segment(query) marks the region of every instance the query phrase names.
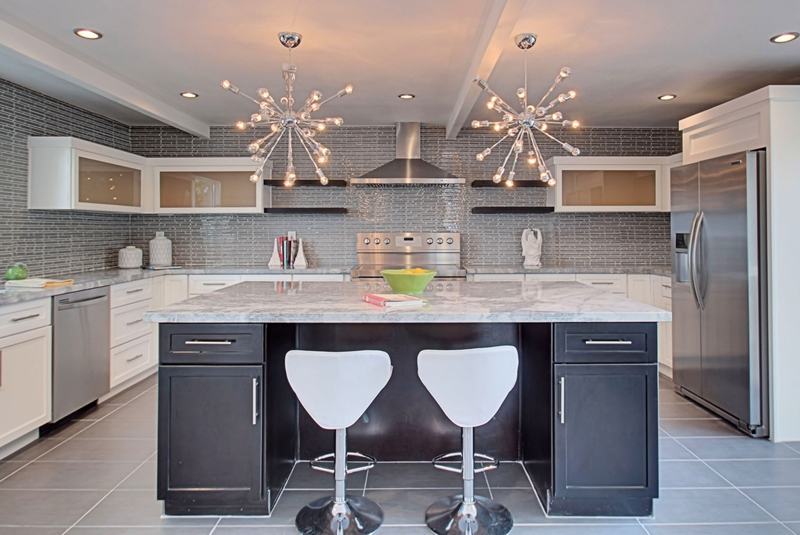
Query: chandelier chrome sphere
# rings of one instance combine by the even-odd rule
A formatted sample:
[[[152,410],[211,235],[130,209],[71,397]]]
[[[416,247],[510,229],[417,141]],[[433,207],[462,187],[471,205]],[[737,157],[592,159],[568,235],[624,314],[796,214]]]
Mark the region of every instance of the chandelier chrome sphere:
[[[294,111],[293,87],[296,75],[296,66],[291,64],[283,64],[282,69],[286,95],[280,98],[281,106],[277,104],[266,88],[257,89],[260,101],[242,92],[228,80],[223,80],[221,84],[223,88],[244,97],[258,105],[259,110],[251,115],[249,121],[240,121],[235,124],[240,130],[261,125],[269,125],[270,131],[267,135],[250,143],[247,148],[252,155],[252,160],[261,163],[249,179],[254,183],[262,178],[264,167],[284,135],[288,139],[287,166],[284,176],[284,186],[291,187],[296,179],[296,170],[293,162],[294,138],[310,159],[321,184],[328,185],[328,179],[319,165],[328,162],[331,151],[314,139],[317,133],[325,130],[327,126],[340,126],[344,123],[341,117],[329,117],[321,119],[312,119],[310,115],[331,100],[353,93],[353,86],[349,85],[327,99],[322,100],[322,92],[314,90],[299,109]],[[282,45],[291,50],[300,44],[302,35],[292,32],[282,32],[277,35]]]
[[[557,143],[574,157],[580,155],[580,149],[557,139],[547,131],[549,125],[557,125],[565,127],[578,128],[580,125],[578,121],[565,120],[561,112],[550,111],[559,104],[575,98],[577,92],[571,91],[560,94],[546,105],[542,104],[563,80],[571,75],[571,70],[567,67],[563,67],[548,91],[535,106],[528,104],[527,77],[527,56],[525,62],[525,87],[519,88],[516,93],[522,107],[522,112],[517,112],[493,91],[486,82],[476,76],[475,81],[481,89],[492,96],[486,106],[502,115],[502,120],[494,122],[476,120],[471,123],[473,128],[491,127],[498,132],[505,132],[505,136],[493,145],[475,156],[481,162],[499,145],[508,138],[513,138],[513,143],[502,164],[492,178],[495,183],[501,183],[512,153],[514,157],[506,179],[506,185],[510,187],[514,185],[517,161],[521,154],[526,151],[526,140],[528,144],[526,161],[530,166],[538,165],[539,179],[553,187],[556,182],[546,165],[532,132],[537,131]],[[516,45],[524,51],[531,49],[536,41],[536,34],[520,34],[515,37]]]

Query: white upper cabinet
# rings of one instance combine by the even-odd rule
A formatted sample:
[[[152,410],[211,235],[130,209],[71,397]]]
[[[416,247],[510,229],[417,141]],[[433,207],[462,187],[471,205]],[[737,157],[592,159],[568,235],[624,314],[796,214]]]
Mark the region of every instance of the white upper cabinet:
[[[263,213],[263,209],[270,206],[270,188],[265,187],[262,179],[255,183],[249,180],[257,164],[247,157],[196,158],[146,158],[71,137],[29,137],[29,179],[28,208],[48,210],[79,210],[113,212],[174,214],[185,213]],[[263,178],[269,178],[270,169],[266,168]]]
[[[73,210],[137,213],[150,211],[148,200],[151,196],[149,171],[146,158],[71,137],[29,137],[29,164],[28,209]]]
[[[554,207],[556,212],[649,212],[664,211],[665,199],[669,190],[664,171],[669,159],[668,157],[553,157],[547,163],[558,183],[553,187],[548,189],[548,205]]]
[[[156,213],[263,213],[263,208],[269,207],[269,188],[263,187],[263,179],[269,179],[270,168],[266,168],[262,179],[255,183],[249,181],[256,164],[249,158],[152,158],[147,162],[153,166],[154,188],[154,205]]]

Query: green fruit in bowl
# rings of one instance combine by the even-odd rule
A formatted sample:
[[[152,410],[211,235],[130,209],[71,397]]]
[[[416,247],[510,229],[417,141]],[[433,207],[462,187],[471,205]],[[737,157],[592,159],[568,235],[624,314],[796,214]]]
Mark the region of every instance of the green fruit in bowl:
[[[28,270],[26,265],[22,263],[16,263],[7,269],[5,273],[5,280],[22,280],[28,278]]]

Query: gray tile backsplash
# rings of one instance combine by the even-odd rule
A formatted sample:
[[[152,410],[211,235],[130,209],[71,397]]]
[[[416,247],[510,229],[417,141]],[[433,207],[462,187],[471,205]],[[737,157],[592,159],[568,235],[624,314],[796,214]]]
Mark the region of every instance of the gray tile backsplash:
[[[345,206],[351,210],[348,215],[128,215],[27,210],[27,136],[73,136],[146,156],[176,157],[243,156],[253,135],[227,126],[212,126],[210,139],[200,139],[170,127],[131,127],[0,79],[0,269],[16,261],[28,262],[32,275],[76,273],[116,266],[116,250],[132,243],[144,248],[157,230],[164,230],[173,241],[175,263],[187,266],[266,266],[274,237],[295,229],[303,239],[310,263],[322,266],[354,265],[356,232],[403,230],[460,231],[463,235],[464,263],[499,264],[521,262],[520,233],[530,225],[544,230],[544,261],[546,265],[607,266],[626,264],[665,264],[669,259],[669,214],[614,214],[472,215],[469,209],[474,206],[505,205],[544,205],[546,192],[540,188],[505,190],[477,189],[460,185],[434,186],[363,186],[343,188],[274,189],[273,206]],[[356,177],[394,158],[394,126],[345,127],[321,134],[318,140],[332,149],[332,160],[326,171],[331,179]],[[564,140],[581,148],[584,155],[669,155],[680,151],[680,132],[669,128],[587,128],[557,134]],[[468,181],[489,178],[503,154],[496,152],[483,163],[475,161],[475,154],[498,139],[495,133],[465,129],[456,140],[446,140],[443,127],[422,126],[422,157]],[[312,178],[313,170],[306,158],[295,159],[300,178]],[[554,143],[543,140],[540,146],[546,157],[564,154]],[[286,162],[280,154],[275,159],[276,179]],[[517,179],[531,178],[524,164]]]

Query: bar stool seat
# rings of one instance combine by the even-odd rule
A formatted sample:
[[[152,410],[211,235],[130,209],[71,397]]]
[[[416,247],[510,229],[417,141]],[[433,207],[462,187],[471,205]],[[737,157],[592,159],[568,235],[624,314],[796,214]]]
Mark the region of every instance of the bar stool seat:
[[[422,350],[418,356],[418,374],[422,382],[451,421],[462,428],[462,452],[441,455],[432,461],[436,468],[462,473],[463,483],[463,494],[441,498],[426,510],[426,524],[437,535],[506,535],[513,527],[513,519],[508,509],[496,501],[474,494],[474,475],[498,467],[498,461],[488,456],[474,453],[474,428],[488,423],[498,410],[517,381],[518,363],[518,352],[512,345],[461,350]],[[440,462],[451,458],[462,457],[461,468],[453,468]],[[491,464],[475,470],[475,457]]]
[[[346,451],[346,429],[356,423],[388,382],[392,372],[390,357],[386,352],[367,350],[363,351],[335,352],[292,350],[287,353],[285,364],[288,380],[298,399],[314,421],[322,428],[336,431],[335,453],[321,456],[310,463],[313,469],[335,474],[335,496],[323,497],[305,506],[297,515],[295,524],[299,532],[308,535],[367,535],[376,531],[383,522],[383,510],[377,503],[364,497],[347,497],[345,484],[346,474],[371,469],[376,461],[373,457]],[[347,456],[366,459],[368,463],[352,469],[347,468]],[[324,467],[323,461],[334,458],[334,469]]]

